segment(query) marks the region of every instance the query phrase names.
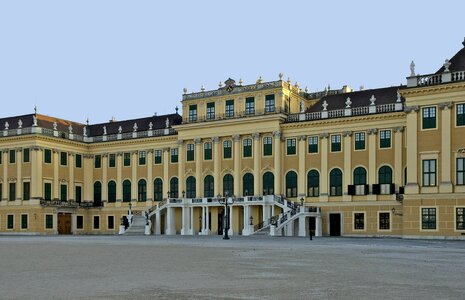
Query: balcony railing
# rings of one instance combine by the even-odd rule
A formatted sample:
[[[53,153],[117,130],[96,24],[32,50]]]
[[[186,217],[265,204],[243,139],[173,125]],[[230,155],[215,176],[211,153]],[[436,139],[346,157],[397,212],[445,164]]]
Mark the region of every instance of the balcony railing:
[[[256,109],[252,111],[241,111],[233,113],[228,114],[222,113],[217,113],[212,116],[204,116],[193,118],[183,119],[183,124],[196,123],[215,121],[231,119],[244,118],[256,116],[269,115],[273,114],[288,113],[281,107],[271,107],[267,109]]]
[[[80,202],[72,201],[51,200],[42,200],[44,199],[40,200],[40,205],[44,207],[52,207],[73,208],[83,208],[102,207],[104,203],[97,204],[93,202],[87,201]]]
[[[430,74],[418,76],[412,76],[407,78],[407,87],[428,86],[435,85],[452,82],[463,81],[465,80],[465,71],[456,71],[454,72],[446,72],[439,74]]]

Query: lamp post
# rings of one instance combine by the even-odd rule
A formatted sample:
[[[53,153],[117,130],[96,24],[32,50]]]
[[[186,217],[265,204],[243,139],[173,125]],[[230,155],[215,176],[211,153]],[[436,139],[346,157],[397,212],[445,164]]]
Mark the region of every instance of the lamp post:
[[[171,198],[170,197],[170,191],[168,191],[167,194],[167,199]]]
[[[300,198],[301,205],[303,208],[304,198],[303,197]]]
[[[253,216],[250,216],[249,221],[250,219],[250,225],[253,225]]]
[[[182,198],[186,197],[185,196],[185,192],[186,193],[183,189],[182,193],[183,197]]]
[[[221,205],[222,203],[225,207],[225,222],[224,235],[223,239],[225,240],[229,240],[230,239],[228,233],[228,232],[230,228],[230,216],[228,208],[229,205],[233,205],[235,200],[235,196],[233,195],[230,197],[229,198],[227,193],[226,193],[224,198],[223,199],[225,200],[220,200],[221,196],[222,195],[218,195],[219,201]]]

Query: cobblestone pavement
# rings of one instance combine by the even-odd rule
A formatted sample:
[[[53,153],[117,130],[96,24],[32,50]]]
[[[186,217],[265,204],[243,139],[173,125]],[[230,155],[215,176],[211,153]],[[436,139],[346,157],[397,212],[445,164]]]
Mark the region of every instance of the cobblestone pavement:
[[[445,241],[347,238],[318,238],[311,241],[303,238],[233,237],[227,242],[216,236],[139,236],[56,236],[38,237],[1,236],[0,241],[0,299],[9,299],[213,299],[395,299],[463,299],[465,295],[465,241]]]

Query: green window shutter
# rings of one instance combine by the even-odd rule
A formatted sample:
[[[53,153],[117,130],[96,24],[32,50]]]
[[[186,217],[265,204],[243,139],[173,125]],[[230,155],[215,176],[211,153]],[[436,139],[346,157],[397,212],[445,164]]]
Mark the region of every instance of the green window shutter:
[[[28,227],[28,215],[24,214],[22,214],[21,217],[21,229],[27,229]]]
[[[194,144],[187,144],[187,161],[194,161],[194,155],[195,157],[194,150]]]
[[[67,185],[61,185],[60,190],[60,200],[63,201],[67,201]]]
[[[23,148],[23,162],[25,163],[29,163],[30,161],[30,150],[29,148],[25,148],[24,150]]]
[[[157,164],[161,164],[162,162],[162,151],[160,150],[155,150],[155,159],[154,163]]]
[[[243,144],[243,157],[252,157],[252,140],[250,139],[244,139]]]
[[[46,215],[46,229],[53,229],[53,215]]]
[[[9,201],[13,201],[16,200],[16,183],[10,183],[9,186]]]
[[[14,229],[14,215],[8,215],[7,218],[7,229]]]
[[[95,155],[94,160],[94,167],[97,168],[101,168],[101,155]]]
[[[189,122],[193,122],[197,121],[197,105],[189,105]]]
[[[9,153],[9,163],[12,164],[16,163],[16,150],[10,150]]]
[[[51,183],[45,183],[44,186],[44,199],[47,200],[51,200]]]
[[[23,200],[30,200],[30,182],[23,182]]]
[[[67,152],[61,152],[60,154],[61,160],[60,158],[60,163],[62,166],[66,166],[67,164]]]
[[[457,104],[456,107],[456,125],[459,126],[464,126],[465,124],[465,104]]]
[[[171,148],[171,163],[177,163],[178,161],[178,150],[177,148],[173,148],[172,150]]]
[[[51,157],[51,150],[49,149],[45,149],[44,152],[44,162],[46,163],[50,163],[52,162]]]
[[[127,152],[123,154],[124,157],[123,158],[124,162],[123,163],[124,166],[130,166],[131,164],[131,153]]]
[[[271,156],[272,154],[272,138],[270,137],[265,137],[263,141],[264,145],[264,147],[263,152],[264,156]]]
[[[426,107],[422,109],[422,128],[425,129],[429,129],[436,128],[436,107]]]
[[[82,166],[82,155],[78,154],[76,154],[75,158],[75,162],[76,168],[81,168]]]
[[[296,153],[296,139],[288,139],[287,142],[287,155],[295,155]]]
[[[109,166],[110,168],[114,168],[116,165],[116,155],[114,154],[110,154],[109,157]]]

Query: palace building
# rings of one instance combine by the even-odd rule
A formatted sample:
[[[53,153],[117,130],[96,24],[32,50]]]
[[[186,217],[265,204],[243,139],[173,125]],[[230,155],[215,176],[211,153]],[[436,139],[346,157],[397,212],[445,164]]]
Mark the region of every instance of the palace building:
[[[226,231],[231,235],[265,234],[283,236],[383,236],[413,238],[465,239],[465,47],[431,74],[417,75],[413,61],[405,85],[355,91],[348,87],[311,92],[279,76],[277,81],[264,82],[261,78],[249,85],[229,79],[214,90],[182,94],[182,114],[159,115],[124,121],[113,120],[100,124],[83,124],[35,113],[0,119],[0,234],[97,234],[138,233],[137,227],[143,227],[141,234],[221,235]]]

